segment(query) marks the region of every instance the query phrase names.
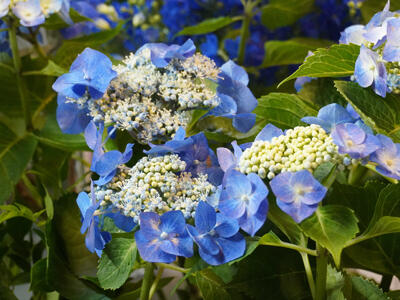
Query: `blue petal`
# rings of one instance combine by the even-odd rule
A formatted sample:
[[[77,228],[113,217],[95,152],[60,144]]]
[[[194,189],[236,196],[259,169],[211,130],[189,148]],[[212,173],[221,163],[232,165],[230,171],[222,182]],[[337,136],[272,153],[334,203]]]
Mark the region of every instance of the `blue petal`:
[[[271,124],[267,124],[258,134],[255,139],[255,141],[261,140],[264,141],[271,141],[273,137],[277,137],[281,135],[283,135],[283,131],[279,128]]]
[[[246,242],[243,236],[239,233],[238,233],[232,237],[228,238],[218,238],[217,241],[221,248],[221,252],[223,253],[224,260],[223,258],[223,263],[229,262],[236,259],[240,257],[244,254],[246,247]]]
[[[101,176],[103,176],[107,175],[117,168],[117,167],[120,163],[122,158],[122,154],[118,151],[117,150],[113,150],[103,154],[98,160],[94,166],[95,172]]]
[[[232,124],[234,128],[243,133],[245,133],[249,131],[254,125],[256,121],[256,115],[253,113],[242,113],[235,116],[234,116]]]
[[[230,193],[225,190],[222,190],[219,203],[218,206],[219,210],[225,215],[232,218],[238,218],[242,216],[245,212],[246,207],[244,202],[240,199],[231,197]]]
[[[203,201],[200,201],[196,209],[195,218],[195,223],[197,230],[201,233],[205,233],[210,231],[215,227],[216,221],[216,214],[215,210],[212,206],[207,203]]]
[[[237,105],[234,99],[231,97],[227,95],[220,93],[217,94],[217,95],[221,101],[219,105],[211,110],[207,115],[231,117],[236,114],[237,110]]]
[[[247,86],[249,82],[249,78],[247,73],[244,68],[236,64],[231,60],[230,60],[221,66],[221,71],[232,79],[237,81]]]
[[[120,213],[113,213],[108,215],[113,219],[115,225],[120,229],[126,232],[131,232],[136,225],[136,223],[134,222],[132,217],[130,217],[123,215]]]
[[[186,224],[184,216],[182,212],[180,211],[168,211],[161,216],[160,219],[161,220],[160,229],[162,232],[171,233],[183,234],[185,231],[185,226]]]
[[[293,174],[292,172],[283,172],[274,177],[270,182],[270,184],[272,191],[276,197],[278,199],[287,203],[291,203],[293,202],[295,197],[294,192],[292,187],[289,183]]]
[[[295,172],[292,177],[290,181],[290,185],[295,186],[295,185],[299,186],[303,186],[307,190],[301,199],[301,202],[308,205],[315,205],[322,201],[326,194],[327,188],[321,184],[318,180],[315,179],[311,173],[307,170],[300,170],[302,171]],[[311,190],[307,189],[311,188]]]
[[[58,104],[56,115],[59,126],[63,133],[72,134],[78,134],[84,131],[91,118],[89,117],[87,108],[83,109],[79,109],[77,104],[73,103],[65,103],[66,97],[60,94],[58,97],[59,106]]]
[[[318,204],[314,205],[308,205],[300,203],[297,205],[293,203],[289,203],[282,202],[277,199],[277,204],[280,209],[292,217],[296,223],[300,223],[302,221],[306,218],[310,216],[315,212],[318,207]]]
[[[236,166],[237,165],[237,161],[235,156],[234,155],[230,150],[226,148],[220,147],[221,148],[217,148],[217,155],[219,164],[222,170],[225,172],[229,169]]]
[[[154,262],[171,263],[176,260],[176,255],[169,254],[165,252],[160,249],[161,243],[156,239],[151,240],[146,237],[140,229],[139,231],[135,233],[135,239],[141,258],[149,262]]]
[[[91,150],[94,150],[97,142],[98,142],[98,133],[97,128],[94,122],[95,121],[90,121],[86,128],[84,132],[85,139],[88,146]]]
[[[175,237],[171,237],[165,240],[161,241],[161,244],[160,249],[165,252],[169,254],[186,257],[191,257],[193,254],[193,241],[187,233],[185,227],[184,233]]]
[[[91,206],[91,199],[90,199],[88,194],[84,192],[80,192],[78,196],[76,201],[79,208],[82,216],[84,217],[88,208]]]
[[[239,219],[239,224],[242,229],[249,234],[249,235],[254,236],[257,231],[262,227],[265,222],[267,216],[268,206],[268,201],[266,200],[259,205],[258,211],[254,214],[253,215],[245,214]]]
[[[247,175],[247,177],[250,181],[252,185],[252,191],[251,198],[247,206],[247,208],[248,214],[252,215],[256,213],[261,203],[266,200],[268,193],[268,189],[261,178],[257,175],[255,173],[251,173]]]
[[[143,212],[139,215],[140,223],[140,230],[141,234],[145,236],[148,240],[158,239],[161,234],[160,225],[160,218],[158,214],[151,212]]]
[[[135,144],[129,143],[126,146],[124,153],[123,152],[121,160],[119,164],[124,164],[128,162],[131,158],[133,154],[133,150],[132,149],[134,145]]]
[[[82,84],[86,82],[83,72],[79,71],[75,71],[73,72],[64,74],[56,79],[52,87],[55,91],[64,95],[70,98],[77,99],[83,96],[86,90]],[[84,88],[78,88],[82,86]]]
[[[236,234],[239,230],[239,225],[236,219],[229,218],[218,212],[217,217],[217,223],[215,229],[215,230],[218,234],[220,237],[227,238],[231,237]]]

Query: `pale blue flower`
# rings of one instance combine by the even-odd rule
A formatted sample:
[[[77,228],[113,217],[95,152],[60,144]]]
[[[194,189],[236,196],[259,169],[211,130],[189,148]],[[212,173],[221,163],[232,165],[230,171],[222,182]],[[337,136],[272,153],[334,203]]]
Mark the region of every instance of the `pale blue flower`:
[[[385,98],[387,89],[386,85],[387,77],[387,73],[385,65],[380,59],[377,53],[369,49],[363,45],[361,45],[360,52],[359,56],[356,61],[354,75],[355,79],[360,86],[365,88],[372,85],[375,93]]]
[[[384,48],[383,53],[383,59],[390,62],[400,62],[400,18],[396,18],[398,19],[392,19],[388,21],[387,32],[387,41]]]
[[[219,205],[218,207],[221,212],[228,217],[237,219],[241,228],[248,233],[253,236],[265,222],[268,209],[268,199],[267,201],[268,190],[261,178],[254,173],[252,173],[245,175],[235,170],[231,170],[227,174],[221,194]]]
[[[181,211],[170,211],[165,213],[161,217],[157,214],[152,212],[144,212],[140,214],[140,230],[135,233],[135,239],[140,255],[145,261],[156,262],[170,263],[176,260],[177,256],[190,257],[193,255],[193,241],[187,233],[185,219]]]
[[[341,34],[339,41],[340,44],[351,44],[360,45],[360,46],[366,42],[366,39],[363,37],[366,32],[365,26],[357,24],[358,25],[353,25],[346,28]]]
[[[271,188],[276,197],[277,204],[280,208],[283,211],[289,215],[298,223],[313,214],[318,207],[318,203],[322,201],[326,194],[327,190],[323,185],[318,182],[308,170],[303,170],[296,172],[282,172],[272,179],[270,183]]]
[[[332,130],[331,134],[333,141],[338,147],[338,152],[341,154],[347,154],[351,157],[355,159],[365,158],[366,157],[380,148],[381,144],[378,138],[371,134],[368,134],[361,128],[358,125],[350,123],[346,123],[344,124],[339,124]]]
[[[1,1],[0,2],[0,18],[1,18],[8,14],[9,10],[10,0],[3,0]]]
[[[15,5],[12,10],[15,15],[19,18],[21,25],[28,27],[36,26],[41,24],[45,22],[45,17],[42,11],[40,4],[40,0],[28,0],[26,1],[18,1]]]
[[[199,247],[199,253],[201,258],[210,265],[218,265],[223,264],[238,258],[243,255],[246,247],[246,243],[244,237],[239,232],[240,227],[237,220],[228,218],[220,213],[216,213],[214,208],[205,202],[202,201],[198,204],[195,215],[195,227],[188,225],[187,226],[188,233]]]
[[[376,168],[378,172],[385,176],[393,178],[400,180],[400,144],[393,142],[389,137],[379,134],[378,133],[377,137],[382,145],[382,147],[372,154],[369,160],[378,164]]]

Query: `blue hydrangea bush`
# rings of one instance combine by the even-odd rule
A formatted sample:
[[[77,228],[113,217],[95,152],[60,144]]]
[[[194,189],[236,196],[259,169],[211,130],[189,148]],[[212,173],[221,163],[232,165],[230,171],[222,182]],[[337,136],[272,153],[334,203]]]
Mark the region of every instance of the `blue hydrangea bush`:
[[[148,0],[115,1],[93,0],[6,0],[0,2],[0,223],[0,299],[69,299],[73,300],[122,299],[301,299],[320,300],[399,299],[400,251],[400,3],[369,0],[232,0],[216,1]]]

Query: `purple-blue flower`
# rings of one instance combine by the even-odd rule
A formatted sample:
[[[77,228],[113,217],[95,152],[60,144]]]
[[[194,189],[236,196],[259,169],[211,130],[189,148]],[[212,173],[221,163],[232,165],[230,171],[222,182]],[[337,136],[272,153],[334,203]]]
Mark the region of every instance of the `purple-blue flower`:
[[[92,120],[85,130],[85,137],[88,147],[93,150],[93,156],[91,166],[91,170],[97,173],[100,177],[95,183],[99,185],[103,185],[109,182],[115,176],[118,166],[122,164],[127,163],[131,158],[133,154],[132,149],[134,145],[130,143],[127,144],[124,153],[117,150],[113,150],[108,152],[105,152],[103,147],[112,132],[107,135],[107,136],[104,142],[102,138],[104,129],[104,125],[101,123],[98,129],[95,124]]]
[[[111,234],[107,232],[100,231],[99,224],[99,217],[94,214],[99,207],[101,202],[97,202],[94,193],[93,181],[91,184],[91,196],[84,192],[81,192],[76,200],[82,216],[82,220],[81,233],[83,234],[87,231],[85,238],[85,244],[87,248],[91,253],[96,252],[100,258],[102,251],[107,243],[111,240]]]
[[[94,99],[98,99],[102,97],[107,89],[112,79],[116,77],[117,73],[112,68],[112,62],[108,57],[100,52],[87,47],[74,61],[71,66],[69,72],[59,77],[53,85],[53,89],[60,94],[73,99],[78,99],[85,95],[86,91]]]
[[[308,124],[316,124],[322,127],[325,131],[329,133],[337,124],[346,123],[352,123],[354,120],[349,112],[344,108],[340,104],[332,103],[321,108],[318,113],[317,117],[305,117],[300,120]]]
[[[358,84],[362,87],[368,87],[372,85],[375,93],[383,97],[387,96],[386,95],[387,89],[386,83],[387,79],[387,73],[385,65],[379,58],[379,54],[369,49],[363,45],[361,45],[359,57],[357,58],[355,66],[354,76]]]
[[[390,62],[400,62],[400,18],[395,18],[397,19],[392,19],[388,21],[387,30],[387,41],[384,48],[383,53],[383,59]]]
[[[375,168],[382,175],[400,180],[400,144],[393,142],[389,137],[379,134],[378,133],[377,137],[382,145],[382,147],[375,152],[370,156],[370,161],[377,163],[379,165]]]
[[[196,48],[192,40],[188,39],[182,46],[176,44],[168,45],[161,43],[147,43],[137,50],[137,54],[146,49],[149,49],[151,54],[151,60],[154,65],[160,68],[167,66],[170,60],[174,58],[181,59],[185,59],[192,56],[195,52]]]
[[[186,226],[185,219],[181,211],[170,211],[165,213],[161,217],[157,214],[152,212],[144,212],[140,214],[140,230],[135,233],[135,240],[140,254],[143,259],[150,262],[157,262],[170,263],[176,260],[177,256],[190,257],[193,255],[193,242],[186,230]]]
[[[249,78],[245,69],[239,66],[232,61],[228,61],[223,65],[221,67],[220,79],[218,81],[217,93],[221,100],[220,104],[209,112],[208,115],[220,116],[230,118],[232,118],[232,123],[233,127],[241,132],[247,132],[255,125],[255,116],[252,112],[256,107],[258,103],[256,99],[248,87]]]
[[[344,124],[339,124],[332,130],[331,134],[333,141],[338,147],[338,152],[341,154],[347,154],[351,157],[355,159],[360,159],[366,157],[380,148],[381,144],[378,138],[371,134],[368,134],[361,128],[358,125],[350,123],[346,123]]]
[[[318,203],[322,201],[327,191],[326,187],[319,183],[308,170],[303,170],[296,172],[282,172],[272,179],[270,183],[271,188],[276,197],[277,203],[281,210],[289,215],[298,223],[313,214],[318,207]]]
[[[221,193],[219,205],[218,207],[221,212],[228,217],[237,219],[241,228],[252,236],[256,233],[265,222],[268,209],[268,199],[267,201],[268,190],[261,178],[257,174],[252,173],[245,175],[235,170],[232,170],[226,174],[226,178],[224,178],[224,185]]]
[[[195,223],[196,227],[187,224],[188,233],[199,247],[199,253],[201,258],[210,265],[218,265],[226,263],[238,258],[243,255],[246,247],[246,243],[244,237],[239,232],[240,227],[236,219],[228,218],[220,213],[216,213],[214,208],[205,202],[203,201],[198,204],[195,215]]]

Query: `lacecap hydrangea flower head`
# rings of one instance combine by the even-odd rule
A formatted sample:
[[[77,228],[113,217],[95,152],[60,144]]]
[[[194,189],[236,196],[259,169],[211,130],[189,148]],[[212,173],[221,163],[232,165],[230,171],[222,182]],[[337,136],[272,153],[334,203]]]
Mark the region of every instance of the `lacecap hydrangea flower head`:
[[[52,87],[58,92],[57,118],[62,131],[68,133],[78,133],[83,131],[90,120],[127,131],[140,143],[161,142],[166,141],[175,134],[179,127],[185,128],[190,122],[194,111],[200,109],[208,111],[213,115],[227,117],[233,119],[233,126],[239,130],[246,132],[254,125],[255,117],[251,112],[258,103],[247,87],[248,77],[244,69],[229,61],[219,69],[212,60],[196,51],[193,41],[189,40],[182,45],[145,44],[134,54],[132,53],[124,59],[120,65],[114,66],[106,56],[94,50],[87,48],[72,64],[70,72],[59,77]]]
[[[340,38],[340,43],[361,45],[360,53],[355,65],[354,79],[360,86],[365,87],[372,86],[376,94],[385,97],[387,93],[400,93],[400,12],[390,12],[390,0],[382,11],[375,14],[367,25],[353,25],[345,29]]]
[[[243,237],[239,232],[238,220],[217,213],[215,208],[205,203],[218,192],[218,187],[221,183],[223,174],[214,153],[208,146],[207,141],[202,133],[186,138],[184,128],[179,128],[173,140],[169,141],[162,145],[151,145],[151,149],[131,167],[126,166],[132,155],[132,144],[127,145],[124,153],[114,150],[107,152],[103,145],[112,133],[108,133],[107,138],[103,139],[104,128],[102,124],[97,127],[92,120],[84,132],[88,144],[93,151],[93,156],[91,170],[98,174],[100,178],[94,182],[90,198],[84,191],[77,199],[82,215],[83,221],[82,234],[88,229],[86,237],[88,249],[101,255],[101,251],[111,237],[102,230],[105,217],[113,219],[116,226],[122,230],[129,232],[137,225],[141,226],[135,235],[139,251],[143,259],[154,262],[172,262],[179,256],[190,257],[193,253],[193,242],[199,244],[201,257],[211,264],[220,264],[237,258],[244,254],[245,242]],[[196,228],[186,228],[186,221],[196,218]],[[208,241],[219,250],[200,248]],[[210,220],[202,219],[205,213]],[[207,222],[207,226],[200,222]]]
[[[2,0],[0,3],[0,18],[1,18],[11,13],[18,18],[22,26],[30,27],[39,25],[45,22],[45,19],[52,14],[57,13],[66,21],[70,24],[72,22],[69,16],[70,0]]]

